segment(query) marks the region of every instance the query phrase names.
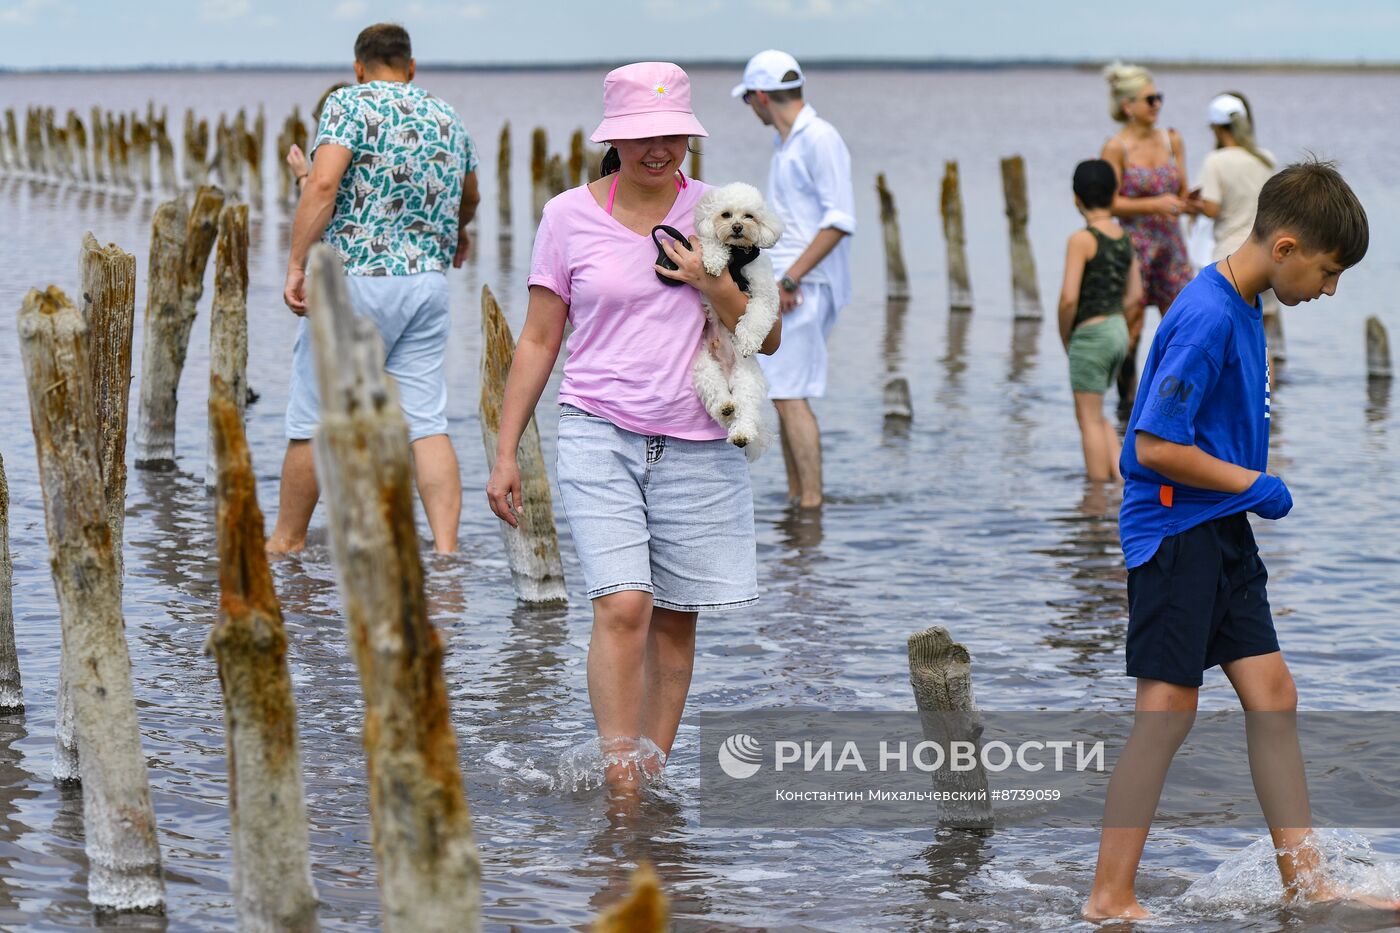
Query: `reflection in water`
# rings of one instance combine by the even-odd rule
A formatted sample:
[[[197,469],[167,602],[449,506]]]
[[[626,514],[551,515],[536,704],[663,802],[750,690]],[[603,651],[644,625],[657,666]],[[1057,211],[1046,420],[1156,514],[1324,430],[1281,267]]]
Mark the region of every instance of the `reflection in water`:
[[[906,312],[908,308],[908,299],[887,298],[882,353],[887,376],[893,377],[899,375],[903,364],[903,348]]]
[[[1007,379],[1013,383],[1024,383],[1035,368],[1041,325],[1041,320],[1013,320],[1011,352]]]
[[[941,828],[936,831],[935,840],[917,855],[919,862],[895,874],[895,879],[917,890],[923,900],[908,904],[913,915],[908,918],[910,926],[940,918],[945,923],[959,914],[973,920],[981,914],[974,902],[961,911],[956,910],[965,894],[961,889],[968,878],[976,876],[991,857],[990,846],[991,834],[986,831]]]
[[[16,746],[28,737],[22,714],[16,713],[0,718],[0,911],[14,910],[18,905],[16,895],[24,893],[22,865],[32,856],[24,848],[32,829],[17,816],[23,802],[40,796],[40,791],[34,788],[36,777],[23,769],[21,752]],[[0,920],[4,919],[5,913],[0,913]]]
[[[673,915],[706,916],[709,912],[709,899],[704,892],[712,878],[710,872],[703,867],[710,860],[687,842],[691,835],[679,799],[666,789],[646,789],[640,797],[615,801],[604,824],[590,840],[586,853],[591,856],[581,874],[598,885],[589,902],[595,915],[627,897],[632,870],[642,861],[651,862],[660,877],[662,888],[670,898]]]
[[[1111,655],[1120,648],[1126,629],[1126,574],[1120,549],[1117,517],[1123,489],[1118,485],[1085,481],[1078,508],[1058,514],[1052,519],[1064,529],[1060,544],[1037,551],[1054,559],[1062,577],[1073,588],[1070,595],[1047,601],[1061,617],[1050,621],[1042,643],[1052,649],[1066,649],[1073,653],[1073,660],[1063,669],[1078,676],[1097,677],[1115,664]]]
[[[965,356],[968,332],[972,316],[971,311],[955,311],[948,314],[947,321],[945,353],[941,361],[945,367],[947,391],[939,397],[945,400],[958,395],[962,387],[962,375],[967,367]]]
[[[1365,411],[1366,421],[1370,424],[1379,424],[1388,420],[1392,379],[1367,379],[1367,403]]]

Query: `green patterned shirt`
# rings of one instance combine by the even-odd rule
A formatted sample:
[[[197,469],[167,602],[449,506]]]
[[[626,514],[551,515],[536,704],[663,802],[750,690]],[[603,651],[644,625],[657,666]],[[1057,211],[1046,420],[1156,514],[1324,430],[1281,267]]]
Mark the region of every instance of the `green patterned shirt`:
[[[449,267],[458,240],[458,216],[464,176],[478,166],[474,146],[452,107],[415,85],[400,82],[374,81],[337,90],[326,100],[314,146],[330,143],[345,147],[353,156],[337,191],[333,216],[321,239],[338,251],[350,275],[409,275]]]

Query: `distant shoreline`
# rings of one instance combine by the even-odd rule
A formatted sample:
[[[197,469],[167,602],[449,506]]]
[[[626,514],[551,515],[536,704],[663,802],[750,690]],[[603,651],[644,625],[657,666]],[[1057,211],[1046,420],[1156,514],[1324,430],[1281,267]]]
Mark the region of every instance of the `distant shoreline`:
[[[1023,59],[950,59],[928,60],[824,59],[816,58],[803,62],[806,68],[816,70],[946,71],[1045,70],[1096,71],[1108,62],[1101,60]],[[141,65],[104,67],[58,66],[39,68],[0,68],[0,75],[27,75],[181,73],[277,73],[343,71],[346,62],[313,64],[283,64]],[[1352,62],[1135,60],[1139,64],[1161,71],[1212,72],[1219,71],[1329,73],[1400,73],[1400,62]],[[419,69],[426,72],[465,72],[470,73],[595,71],[615,67],[622,61],[602,60],[561,63],[483,63],[419,62]],[[680,62],[687,69],[743,69],[744,60],[705,59]]]

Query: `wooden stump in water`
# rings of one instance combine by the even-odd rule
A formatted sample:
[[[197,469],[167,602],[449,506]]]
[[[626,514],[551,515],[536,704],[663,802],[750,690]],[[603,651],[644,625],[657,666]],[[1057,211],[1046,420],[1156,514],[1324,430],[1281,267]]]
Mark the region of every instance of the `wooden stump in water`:
[[[209,351],[212,383],[215,379],[227,386],[237,413],[241,430],[247,399],[246,371],[248,351],[247,308],[248,270],[248,205],[231,205],[223,208],[219,215],[214,294],[211,307]],[[220,475],[213,418],[210,422],[209,457],[205,477],[206,488],[214,489]]]
[[[966,771],[955,771],[945,768],[933,772],[935,790],[953,792],[943,810],[942,825],[960,828],[991,828],[993,820],[990,802],[987,798],[987,776],[980,759],[982,725],[973,696],[970,655],[965,647],[953,641],[945,627],[935,626],[908,637],[908,655],[911,684],[920,714],[924,738],[947,749],[950,742],[970,742],[979,754],[976,768]],[[962,799],[961,794],[980,794],[980,799]]]
[[[167,131],[166,118],[163,111],[161,116],[155,123],[155,137],[161,190],[172,195],[179,191],[179,182],[176,167],[175,149]]]
[[[0,460],[0,711],[11,712],[23,711],[24,707],[21,679],[15,640],[12,595],[12,564],[9,547],[9,491],[2,458]]]
[[[196,189],[209,183],[209,158],[210,130],[207,120],[200,119],[190,140],[186,157],[190,183]]]
[[[117,574],[102,488],[96,410],[88,376],[87,339],[81,315],[61,291],[51,286],[47,292],[30,290],[19,313],[19,326],[51,555],[52,573],[59,602],[63,647],[71,677],[82,773],[85,847],[89,862],[89,900],[95,907],[119,910],[163,908],[164,892],[154,818],[136,714]]]
[[[690,177],[697,180],[701,180],[702,165],[703,155],[701,147],[704,144],[702,138],[697,137],[692,139],[691,144],[696,147],[690,150],[690,160],[689,171]]]
[[[911,420],[913,414],[911,392],[907,377],[893,377],[888,380],[884,388],[884,415],[886,419]]]
[[[498,188],[498,238],[508,238],[512,236],[511,173],[511,139],[510,124],[507,120],[502,127],[499,139],[497,172]]]
[[[80,252],[80,277],[82,288],[82,315],[87,328],[89,376],[100,435],[99,456],[103,471],[104,497],[119,580],[122,573],[126,479],[125,457],[132,364],[136,269],[135,257],[111,243],[104,249],[90,232],[86,233]]]
[[[1019,155],[1000,160],[1009,231],[1011,257],[1014,318],[1039,320],[1044,317],[1032,252],[1027,233],[1028,201],[1024,162]]]
[[[181,198],[161,205],[156,212],[153,229],[144,330],[142,379],[137,434],[136,466],[143,468],[173,469],[175,460],[175,433],[178,386],[203,285],[204,273],[217,231],[217,221],[224,197],[217,187],[204,186],[196,193],[193,209],[187,212]]]
[[[880,216],[883,230],[886,262],[887,294],[888,298],[906,298],[909,294],[907,273],[902,252],[902,247],[894,199],[892,193],[887,186],[883,172],[877,174],[877,189],[880,205]]]
[[[1266,311],[1263,317],[1263,322],[1271,365],[1271,378],[1276,378],[1278,374],[1285,366],[1287,358],[1286,344],[1282,322],[1281,311],[1277,310]]]
[[[317,244],[308,262],[308,308],[321,402],[321,421],[315,436],[315,465],[326,505],[340,594],[365,698],[364,742],[369,762],[369,788],[373,843],[378,867],[386,931],[474,931],[480,929],[480,864],[473,838],[443,675],[441,638],[427,617],[412,496],[407,430],[394,384],[383,374],[383,348],[374,324],[353,312],[339,259],[329,247]]]
[[[134,166],[134,186],[140,190],[147,191],[152,190],[152,167],[151,152],[153,139],[150,126],[133,116],[131,127],[131,160]]]
[[[544,205],[550,198],[547,174],[548,162],[547,139],[545,130],[537,126],[532,133],[531,148],[531,184],[533,225],[537,228],[541,218]]]
[[[521,438],[517,455],[521,478],[522,511],[514,528],[504,522],[499,522],[518,601],[529,603],[566,603],[567,599],[547,471],[542,454],[537,423],[532,415]],[[482,286],[482,341],[480,417],[483,443],[486,451],[488,474],[494,469],[506,380],[513,358],[514,338],[489,286]]]
[[[570,144],[570,152],[568,162],[568,178],[570,187],[577,187],[582,181],[585,164],[584,133],[582,128],[576,128],[571,137]]]
[[[971,311],[973,307],[967,258],[963,208],[960,186],[958,163],[954,160],[945,161],[945,172],[942,180],[940,204],[947,251],[947,267],[950,311]]]
[[[216,655],[224,705],[233,869],[232,887],[240,931],[316,931],[317,900],[309,866],[309,848],[295,705],[287,663],[285,629],[266,556],[263,517],[256,498],[256,481],[243,427],[241,393],[216,374],[211,374],[209,415],[218,466],[217,508],[220,598],[219,617],[210,634],[206,651]],[[247,206],[225,208],[220,224],[233,211],[242,212],[245,223]]]
[[[108,180],[107,170],[104,163],[106,158],[107,148],[105,126],[101,109],[94,105],[91,109],[90,118],[93,171],[95,181],[100,184],[105,184]]]
[[[261,143],[256,133],[245,133],[242,140],[243,150],[243,161],[247,169],[248,185],[248,201],[254,211],[261,212],[264,192],[261,164]]]
[[[546,166],[546,187],[547,199],[556,196],[566,190],[567,183],[565,175],[565,170],[562,158],[558,154],[550,156]]]
[[[1392,378],[1392,363],[1387,332],[1379,318],[1373,315],[1366,319],[1366,347],[1367,375],[1369,380],[1388,380]]]
[[[91,163],[88,158],[88,142],[86,129],[81,119],[74,110],[69,110],[68,115],[68,135],[73,161],[76,165],[75,176],[85,182],[92,181]]]
[[[627,899],[604,912],[592,926],[592,933],[665,933],[669,928],[669,904],[660,884],[660,880],[650,863],[642,861],[631,876],[631,891]]]

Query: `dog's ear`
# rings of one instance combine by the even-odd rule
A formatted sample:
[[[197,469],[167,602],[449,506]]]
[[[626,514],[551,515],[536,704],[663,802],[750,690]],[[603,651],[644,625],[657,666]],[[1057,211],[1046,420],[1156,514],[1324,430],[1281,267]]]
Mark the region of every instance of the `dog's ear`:
[[[719,193],[720,189],[712,187],[703,194],[697,203],[694,213],[694,221],[698,232],[702,226],[709,227],[713,218],[719,211]]]
[[[758,234],[755,238],[755,246],[761,249],[771,248],[777,243],[783,232],[783,222],[776,212],[766,207],[756,213],[758,224]]]

